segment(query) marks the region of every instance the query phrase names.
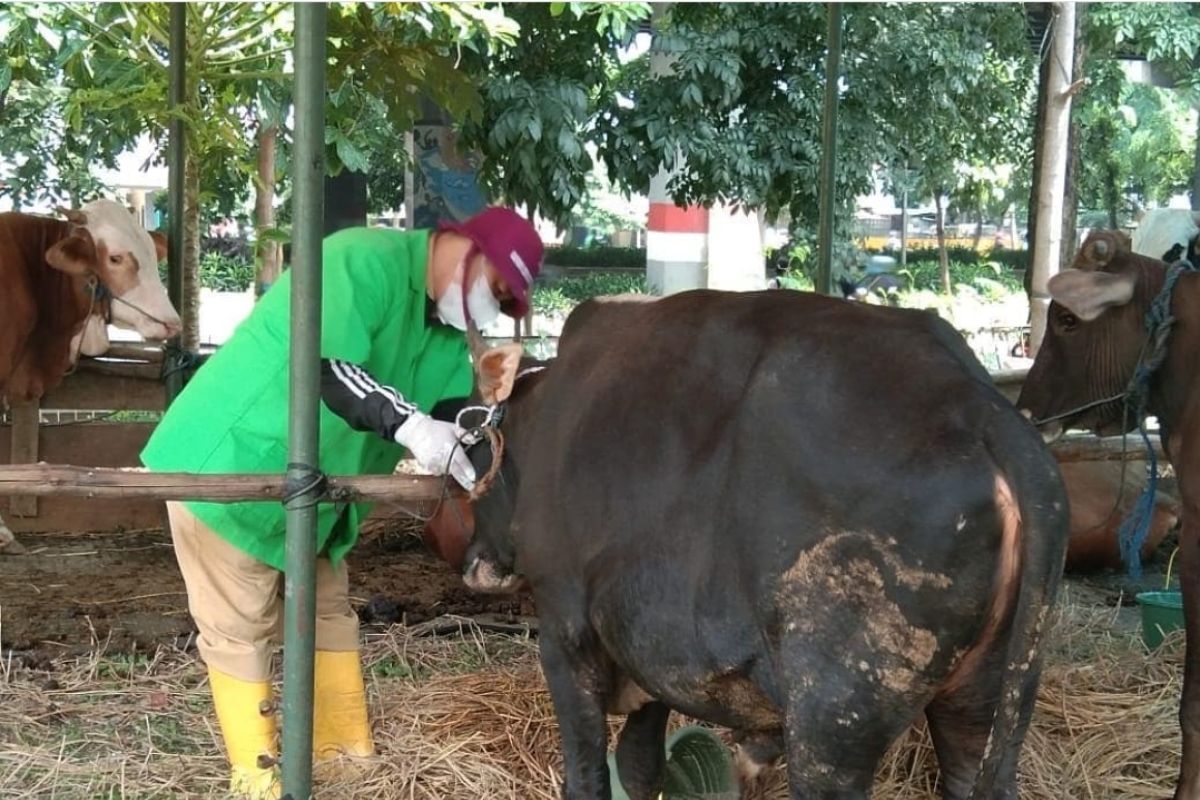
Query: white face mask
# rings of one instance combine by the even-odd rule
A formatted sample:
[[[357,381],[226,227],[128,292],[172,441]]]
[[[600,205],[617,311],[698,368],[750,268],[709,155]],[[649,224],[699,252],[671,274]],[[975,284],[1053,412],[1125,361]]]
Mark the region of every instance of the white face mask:
[[[477,327],[482,329],[491,324],[501,313],[500,303],[491,292],[486,276],[480,274],[473,283],[467,296],[467,305],[472,319]],[[437,302],[438,317],[441,321],[465,332],[467,327],[463,309],[462,288],[463,266],[461,262],[450,285]]]

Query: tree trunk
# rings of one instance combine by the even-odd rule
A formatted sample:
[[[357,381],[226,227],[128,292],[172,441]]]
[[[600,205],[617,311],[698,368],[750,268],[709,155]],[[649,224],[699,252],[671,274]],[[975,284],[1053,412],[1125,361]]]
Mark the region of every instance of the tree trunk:
[[[1034,272],[1033,265],[1038,256],[1037,249],[1038,196],[1041,182],[1044,140],[1040,133],[1044,129],[1047,101],[1047,91],[1051,58],[1048,52],[1041,61],[1039,68],[1039,85],[1034,124],[1034,154],[1031,178],[1030,197],[1027,212],[1027,240],[1029,253],[1024,281],[1024,286],[1030,306],[1030,321],[1033,316],[1033,296],[1032,281]]]
[[[1119,214],[1121,199],[1121,194],[1118,188],[1117,183],[1116,167],[1114,162],[1110,158],[1110,168],[1107,174],[1106,189],[1106,203],[1109,216],[1110,229],[1117,230],[1119,226]]]
[[[907,185],[908,177],[906,167],[905,186],[902,191],[901,228],[900,269],[906,268],[907,264],[908,238],[908,202],[909,190]]]
[[[1016,221],[1017,206],[1014,202],[1010,207],[1010,212],[1008,218],[1010,230],[1010,245],[1013,250],[1020,249],[1018,239],[1018,229]],[[1028,267],[1026,270],[1028,274]]]
[[[1197,127],[1191,193],[1191,206],[1192,210],[1200,211],[1200,116],[1198,116],[1198,122]]]
[[[1076,179],[1079,170],[1080,150],[1080,134],[1077,116],[1072,110],[1068,115],[1068,138],[1066,171],[1064,181],[1063,213],[1062,222],[1062,239],[1060,247],[1060,265],[1070,265],[1073,261],[1077,244],[1078,198]],[[1072,84],[1083,79],[1083,67],[1086,51],[1082,28],[1083,17],[1086,12],[1086,3],[1075,3],[1073,67],[1071,79]]]
[[[198,352],[200,336],[199,328],[200,294],[200,181],[196,154],[189,149],[186,158],[184,174],[183,255],[184,307],[182,311],[182,347],[189,352]]]
[[[1037,186],[1037,222],[1034,249],[1030,263],[1032,274],[1031,328],[1030,343],[1031,354],[1035,355],[1044,335],[1049,300],[1047,285],[1049,278],[1059,271],[1062,252],[1062,224],[1065,179],[1067,170],[1071,97],[1067,90],[1073,70],[1075,30],[1075,2],[1054,3],[1050,55],[1050,67],[1045,73],[1048,82],[1040,89],[1046,94],[1046,106],[1042,128],[1036,134],[1042,141],[1041,169]]]
[[[978,251],[982,236],[982,229],[984,222],[984,215],[982,205],[976,209],[976,226],[973,239],[973,249]]]
[[[943,204],[940,190],[934,192],[934,198],[936,214],[936,231],[938,243],[942,285],[943,291],[946,295],[951,295],[951,286],[948,257],[945,238],[945,225]]]
[[[278,126],[260,126],[257,141],[257,172],[255,180],[255,225],[258,233],[256,247],[256,296],[260,296],[280,275],[280,255],[278,242],[263,239],[263,232],[275,226],[273,205],[275,180],[276,150]]]

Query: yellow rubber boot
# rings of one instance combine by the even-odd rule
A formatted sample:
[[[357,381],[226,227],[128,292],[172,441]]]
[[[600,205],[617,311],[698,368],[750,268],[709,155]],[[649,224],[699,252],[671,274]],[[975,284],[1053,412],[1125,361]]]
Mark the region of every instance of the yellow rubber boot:
[[[274,765],[277,753],[277,726],[271,710],[272,693],[270,683],[244,681],[210,668],[209,675],[216,713],[226,746],[231,767],[230,793],[239,800],[278,800],[282,794],[278,770]],[[259,766],[260,755],[270,759],[270,766]]]
[[[314,673],[313,744],[314,761],[323,761],[343,755],[364,758],[373,756],[375,752],[367,712],[365,688],[358,651],[319,651],[315,652]]]

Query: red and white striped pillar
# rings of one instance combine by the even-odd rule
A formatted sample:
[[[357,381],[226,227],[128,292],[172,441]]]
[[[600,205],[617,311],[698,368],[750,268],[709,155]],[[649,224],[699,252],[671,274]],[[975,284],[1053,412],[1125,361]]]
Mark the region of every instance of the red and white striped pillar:
[[[706,286],[706,275],[709,211],[701,206],[680,207],[674,204],[667,195],[665,187],[670,177],[661,171],[651,182],[650,199],[647,227],[647,281],[654,294],[664,295]]]
[[[732,207],[718,205],[710,210],[702,206],[681,207],[674,203],[668,192],[673,173],[663,169],[650,181],[647,229],[647,282],[654,293],[662,295],[703,287],[727,290],[753,290],[765,287],[765,269],[762,248],[762,226],[758,214],[735,211]],[[656,77],[669,75],[673,69],[674,54],[664,48],[656,36],[650,52],[650,75]],[[654,3],[652,7],[651,27],[657,32],[672,3]]]
[[[709,212],[706,284],[708,288],[729,291],[748,291],[761,290],[766,287],[765,255],[763,249],[763,226],[761,216],[755,211],[746,212],[727,205],[716,205]]]
[[[655,294],[664,295],[706,286],[706,274],[709,213],[703,206],[680,207],[675,204],[667,191],[673,173],[662,168],[651,180],[649,190],[649,205],[647,225],[647,283]],[[651,28],[656,32],[650,54],[650,73],[652,77],[670,75],[673,70],[674,55],[663,47],[657,33],[672,3],[654,3],[652,7]]]

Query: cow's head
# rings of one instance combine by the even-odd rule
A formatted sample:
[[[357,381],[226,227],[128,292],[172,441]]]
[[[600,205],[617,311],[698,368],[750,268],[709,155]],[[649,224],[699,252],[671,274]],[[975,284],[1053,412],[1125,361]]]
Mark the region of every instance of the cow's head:
[[[1147,335],[1143,323],[1149,306],[1164,282],[1164,263],[1130,252],[1127,240],[1109,231],[1095,231],[1085,240],[1071,268],[1051,277],[1048,286],[1051,295],[1045,337],[1016,404],[1036,421],[1064,414],[1064,418],[1042,423],[1043,436],[1051,440],[1068,427],[1086,428],[1106,436],[1131,430],[1138,422],[1126,409],[1122,396],[1136,368]],[[1106,398],[1118,398],[1084,409]]]
[[[134,330],[146,339],[161,340],[174,336],[182,329],[179,315],[170,302],[158,273],[158,263],[166,255],[166,240],[161,234],[148,232],[138,224],[127,209],[115,201],[102,199],[89,202],[80,210],[61,210],[72,225],[69,235],[52,246],[46,254],[47,264],[66,273],[83,276],[94,276],[114,297],[111,307],[112,322],[118,326]]]
[[[524,583],[518,569],[513,523],[519,485],[518,463],[532,419],[531,406],[536,385],[542,377],[544,364],[525,358],[521,344],[509,344],[493,348],[473,347],[477,380],[474,400],[500,414],[498,440],[485,435],[467,450],[479,481],[473,494],[474,532],[463,563],[462,574],[466,585],[476,591],[494,593],[512,592]],[[463,419],[464,426],[480,424],[481,420]],[[503,442],[501,449],[494,446],[497,441]],[[494,460],[499,451],[500,463]]]

